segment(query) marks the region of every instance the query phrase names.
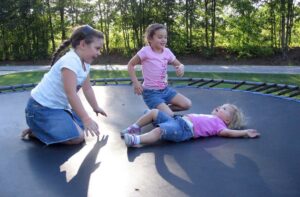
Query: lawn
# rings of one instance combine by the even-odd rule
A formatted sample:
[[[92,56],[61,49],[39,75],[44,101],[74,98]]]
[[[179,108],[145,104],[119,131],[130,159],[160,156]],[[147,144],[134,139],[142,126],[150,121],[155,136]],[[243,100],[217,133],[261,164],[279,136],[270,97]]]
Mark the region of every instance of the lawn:
[[[266,82],[284,84],[288,84],[293,85],[300,86],[300,74],[265,74],[233,73],[204,73],[186,72],[184,77],[199,78],[227,79],[234,80],[247,81]],[[17,73],[5,75],[0,76],[0,86],[6,86],[19,84],[38,83],[44,75],[45,71],[36,71],[34,72],[29,72]],[[128,71],[107,71],[93,70],[91,73],[91,79],[114,78],[128,78]],[[169,72],[169,77],[176,77],[175,72]],[[138,72],[138,76],[142,76],[140,72]]]

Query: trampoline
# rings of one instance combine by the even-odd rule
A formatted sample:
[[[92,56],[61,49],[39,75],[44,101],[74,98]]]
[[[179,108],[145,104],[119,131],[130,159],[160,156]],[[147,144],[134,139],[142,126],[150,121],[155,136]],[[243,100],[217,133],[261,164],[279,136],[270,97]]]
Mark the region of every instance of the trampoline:
[[[20,133],[26,126],[24,110],[28,98],[30,94],[28,90],[36,84],[31,84],[9,87],[2,87],[0,95],[0,150],[0,186],[1,196],[43,197],[88,196],[146,196],[241,196],[300,196],[300,123],[300,102],[295,96],[299,95],[299,87],[282,85],[206,79],[182,79],[173,84],[177,91],[189,97],[193,103],[192,109],[183,113],[209,113],[215,106],[228,102],[235,104],[242,108],[248,118],[248,128],[255,128],[261,133],[261,137],[257,139],[229,139],[214,137],[193,140],[181,143],[161,142],[157,144],[140,148],[127,148],[120,136],[119,132],[133,122],[142,114],[146,107],[141,97],[134,95],[128,79],[93,80],[94,88],[99,104],[107,112],[108,118],[93,116],[100,124],[101,136],[97,139],[88,136],[86,143],[78,146],[55,145],[47,146],[35,140],[26,141],[20,140]],[[222,83],[232,84],[232,88],[215,88]],[[266,93],[277,91],[276,95],[287,95],[292,97],[284,98]],[[248,86],[243,89],[235,90],[244,85]],[[151,126],[147,126],[142,131],[149,130]],[[92,110],[88,108],[91,115]],[[87,107],[87,102],[83,101]]]

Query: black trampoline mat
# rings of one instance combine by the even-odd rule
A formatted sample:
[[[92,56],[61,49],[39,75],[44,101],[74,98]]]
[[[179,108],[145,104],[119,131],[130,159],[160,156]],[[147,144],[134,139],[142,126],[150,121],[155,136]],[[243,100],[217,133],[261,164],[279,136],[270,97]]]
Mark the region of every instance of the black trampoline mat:
[[[120,137],[119,132],[135,121],[143,112],[146,108],[141,97],[133,94],[132,86],[99,86],[94,87],[99,104],[108,113],[108,118],[92,116],[99,122],[101,135],[99,139],[89,137],[86,144],[76,146],[56,145],[46,146],[37,141],[21,141],[19,135],[26,126],[24,110],[30,92],[9,93],[0,95],[0,147],[1,151],[0,158],[0,196],[43,197],[77,196],[81,197],[86,196],[96,197],[103,196],[194,196],[286,196],[300,196],[300,117],[300,103],[270,96],[266,96],[244,92],[190,88],[176,88],[181,93],[192,99],[193,107],[187,113],[210,113],[213,107],[229,102],[235,104],[243,109],[248,118],[248,127],[257,129],[261,133],[261,137],[257,139],[228,139],[216,137],[199,139],[181,143],[160,142],[154,145],[128,150]],[[93,110],[84,102],[91,115]],[[152,126],[147,126],[143,131],[149,130]]]

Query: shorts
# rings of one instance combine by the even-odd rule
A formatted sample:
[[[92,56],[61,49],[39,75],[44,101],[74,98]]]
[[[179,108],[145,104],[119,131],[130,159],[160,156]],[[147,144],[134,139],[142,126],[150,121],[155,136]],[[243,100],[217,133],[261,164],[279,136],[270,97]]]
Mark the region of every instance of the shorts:
[[[167,87],[161,90],[149,89],[144,89],[142,94],[145,104],[151,109],[157,108],[158,105],[162,103],[164,103],[169,104],[174,97],[175,97],[177,93],[174,88],[169,87]]]
[[[84,127],[83,124],[78,115],[74,111],[70,110],[58,109],[54,109],[43,106],[37,102],[31,97],[28,102],[25,110],[26,116],[26,121],[29,127],[32,131],[35,136],[41,141],[47,145],[51,144],[56,143],[64,142],[72,139],[80,137],[80,132],[78,129],[77,124],[83,131]]]
[[[186,122],[181,116],[177,116],[171,117],[165,113],[161,111],[159,111],[156,119],[154,122],[155,125],[160,127],[160,128],[162,132],[161,139],[175,142],[179,142],[188,140],[192,138],[193,138],[193,133],[189,126]]]

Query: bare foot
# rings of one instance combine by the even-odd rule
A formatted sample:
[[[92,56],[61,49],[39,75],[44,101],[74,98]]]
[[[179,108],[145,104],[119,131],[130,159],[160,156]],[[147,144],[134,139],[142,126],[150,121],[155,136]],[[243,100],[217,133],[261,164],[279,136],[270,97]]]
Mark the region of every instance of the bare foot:
[[[21,134],[21,139],[25,140],[29,140],[31,138],[35,137],[30,128],[23,130]]]

